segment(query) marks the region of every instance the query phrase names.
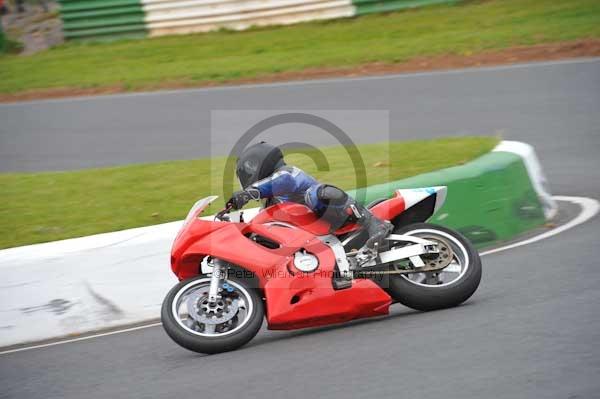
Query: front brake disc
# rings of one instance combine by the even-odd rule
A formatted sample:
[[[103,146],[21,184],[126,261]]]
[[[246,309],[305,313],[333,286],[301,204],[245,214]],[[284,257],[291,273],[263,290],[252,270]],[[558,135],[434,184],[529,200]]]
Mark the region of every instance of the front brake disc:
[[[238,300],[231,301],[226,298],[220,298],[214,303],[210,304],[206,295],[198,293],[192,293],[187,301],[189,315],[198,322],[204,324],[222,324],[232,319],[237,314],[239,307]]]

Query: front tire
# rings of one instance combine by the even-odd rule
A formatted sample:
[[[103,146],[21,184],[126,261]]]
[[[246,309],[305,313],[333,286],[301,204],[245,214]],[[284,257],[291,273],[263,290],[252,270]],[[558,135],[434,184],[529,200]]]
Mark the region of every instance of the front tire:
[[[404,305],[417,310],[426,311],[441,309],[457,306],[471,297],[478,287],[481,279],[482,271],[481,261],[478,253],[469,240],[456,231],[437,225],[425,223],[418,223],[401,227],[395,230],[394,234],[410,235],[435,241],[450,245],[454,253],[453,262],[439,273],[420,273],[405,275],[390,275],[388,291],[393,298]]]
[[[264,316],[263,302],[256,290],[250,288],[245,281],[229,277],[221,283],[227,288],[222,291],[222,298],[219,305],[213,308],[206,306],[206,299],[210,285],[211,278],[203,275],[179,283],[169,291],[162,304],[161,317],[163,327],[169,337],[181,346],[194,352],[210,354],[229,351],[239,348],[251,340],[258,332],[262,324]]]

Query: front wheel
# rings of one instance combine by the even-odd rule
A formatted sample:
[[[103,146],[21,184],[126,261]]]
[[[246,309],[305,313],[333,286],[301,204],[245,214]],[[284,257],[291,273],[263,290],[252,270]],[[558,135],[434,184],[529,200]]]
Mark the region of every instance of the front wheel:
[[[192,351],[211,354],[233,350],[247,343],[257,334],[262,324],[264,313],[262,300],[256,291],[248,287],[244,281],[229,277],[221,282],[220,296],[216,302],[211,303],[207,300],[212,277],[200,276],[188,280],[182,281],[170,290],[163,302],[161,316],[163,327],[169,336],[177,343],[183,347]]]
[[[478,287],[481,279],[482,269],[481,262],[478,252],[464,236],[457,232],[441,226],[425,223],[418,223],[401,227],[394,231],[394,234],[410,235],[437,242],[442,254],[446,255],[451,253],[452,261],[446,268],[438,272],[409,274],[390,276],[388,290],[394,299],[408,307],[418,310],[425,311],[447,308],[457,306],[471,297]],[[405,268],[405,265],[394,265],[395,268]]]

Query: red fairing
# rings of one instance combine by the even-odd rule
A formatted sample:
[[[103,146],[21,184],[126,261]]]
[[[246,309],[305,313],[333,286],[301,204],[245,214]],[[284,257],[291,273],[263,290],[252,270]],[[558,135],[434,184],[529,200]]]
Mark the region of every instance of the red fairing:
[[[337,291],[332,288],[331,275],[322,269],[315,272],[292,276],[288,274],[285,278],[271,279],[265,286],[268,325],[270,329],[284,330],[311,327],[344,322],[359,318],[388,315],[391,302],[390,296],[374,282],[364,279],[354,280],[352,288]]]
[[[271,206],[264,210],[252,219],[252,224],[262,224],[277,221],[284,222],[298,227],[315,235],[324,235],[329,234],[329,224],[322,220],[306,206],[301,204],[289,202],[285,202]]]
[[[251,224],[261,224],[278,221],[287,223],[302,228],[302,229],[315,235],[324,235],[329,234],[329,224],[321,219],[305,205],[290,202],[273,205],[260,213],[252,220]],[[378,218],[384,220],[391,220],[400,214],[405,210],[405,202],[403,197],[397,191],[393,197],[374,206],[370,211]],[[335,231],[336,235],[344,234],[355,230],[360,227],[354,223],[346,225]]]
[[[403,197],[397,192],[395,192],[395,195],[391,198],[376,205],[370,209],[373,214],[380,219],[390,221],[402,213],[405,209],[405,201]]]
[[[189,278],[199,274],[199,264],[203,257],[210,255],[239,266],[253,273],[257,283],[265,298],[268,326],[272,329],[294,329],[343,322],[353,319],[387,314],[392,298],[374,282],[364,279],[355,280],[351,288],[335,291],[331,283],[336,262],[332,250],[315,236],[315,231],[320,235],[327,234],[328,226],[311,213],[306,207],[296,204],[279,204],[260,213],[249,224],[214,222],[195,219],[184,228],[174,243],[172,253],[172,269],[179,279]],[[316,256],[320,265],[313,273],[302,273],[293,267],[294,253],[304,250]],[[247,237],[253,233],[279,244],[279,248],[271,249],[261,245]],[[276,220],[295,225],[303,223],[302,229],[298,228],[262,224]],[[293,212],[287,216],[280,212],[282,208],[288,208]]]
[[[196,276],[200,273],[199,268],[200,262],[207,253],[199,253],[195,254],[189,253],[184,256],[184,252],[192,245],[206,236],[221,228],[234,225],[229,223],[221,222],[211,222],[195,219],[182,229],[178,234],[172,246],[171,253],[171,268],[174,274],[181,280]]]

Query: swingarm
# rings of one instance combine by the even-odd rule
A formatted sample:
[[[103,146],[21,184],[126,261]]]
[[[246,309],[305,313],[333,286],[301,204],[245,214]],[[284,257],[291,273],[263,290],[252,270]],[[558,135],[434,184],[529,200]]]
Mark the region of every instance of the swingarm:
[[[432,272],[442,270],[450,264],[452,260],[452,250],[448,244],[439,240],[433,241],[418,237],[409,235],[390,234],[386,239],[390,242],[389,249],[381,252],[376,256],[363,262],[359,259],[353,264],[358,264],[360,268],[354,269],[355,273],[362,274],[404,274],[428,272]],[[397,264],[403,261],[410,261],[410,267],[405,267],[401,269],[395,268],[395,270],[375,270],[379,266]],[[361,254],[355,251],[345,254],[349,257],[360,258]]]

